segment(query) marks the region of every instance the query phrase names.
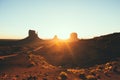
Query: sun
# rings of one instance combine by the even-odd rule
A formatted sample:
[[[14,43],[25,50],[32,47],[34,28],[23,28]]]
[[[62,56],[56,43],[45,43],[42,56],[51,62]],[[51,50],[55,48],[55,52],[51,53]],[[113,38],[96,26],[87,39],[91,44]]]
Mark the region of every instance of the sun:
[[[58,39],[64,40],[69,39],[69,36],[66,34],[58,34],[54,36],[57,36]]]
[[[55,35],[53,39],[58,40],[58,39],[61,40],[68,40],[75,41],[79,40],[78,36],[76,32],[73,32],[69,34],[69,38],[68,35],[63,34],[65,35],[58,35],[60,36],[56,35]]]

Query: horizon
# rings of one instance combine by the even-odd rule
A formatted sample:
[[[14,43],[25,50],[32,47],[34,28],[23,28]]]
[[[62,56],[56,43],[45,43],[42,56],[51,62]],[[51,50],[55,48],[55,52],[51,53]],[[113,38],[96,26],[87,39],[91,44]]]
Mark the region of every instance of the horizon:
[[[43,39],[50,39],[54,37],[54,35],[56,35],[61,39],[68,39],[70,35],[70,33],[75,32],[78,34],[78,38],[83,39],[91,38],[99,36],[113,33],[118,32],[120,32],[120,8],[120,1],[118,0],[98,0],[100,1],[92,0],[59,0],[61,1],[55,0],[50,0],[52,1],[46,0],[25,0],[27,1],[21,0],[5,0],[7,1],[1,0],[0,3],[0,28],[1,26],[0,33],[0,39],[22,39],[28,36],[28,30],[30,29],[34,30],[38,32],[38,36]]]
[[[61,38],[58,36],[56,35],[55,35],[51,38],[42,38],[36,33],[39,33],[34,30],[31,31],[35,31],[35,32],[38,36],[38,38],[45,40],[50,39],[54,39],[55,36],[57,36],[58,39],[61,40],[66,40],[70,39],[72,33],[76,33],[77,32],[74,32],[70,33],[68,38]],[[99,37],[113,34],[118,33],[120,33],[120,32],[112,32],[114,33],[103,34],[96,36],[91,37],[87,38],[89,37],[85,38],[79,38],[79,35],[77,34],[77,38],[80,39],[91,39]],[[29,33],[23,38],[0,38],[0,40],[15,40],[24,39],[28,37],[29,37]],[[31,29],[30,28],[30,30],[31,30]]]

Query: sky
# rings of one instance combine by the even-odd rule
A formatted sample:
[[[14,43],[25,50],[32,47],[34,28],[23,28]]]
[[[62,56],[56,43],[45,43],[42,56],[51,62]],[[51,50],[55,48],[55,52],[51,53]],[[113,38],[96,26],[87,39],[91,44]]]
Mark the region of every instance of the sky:
[[[45,39],[53,38],[56,34],[60,39],[69,38],[70,34],[70,33],[75,32],[77,33],[79,38],[90,38],[102,35],[104,35],[116,32],[120,32],[120,0],[0,0],[0,39],[22,39],[28,36],[28,30],[30,29],[35,30],[37,31],[40,38]]]

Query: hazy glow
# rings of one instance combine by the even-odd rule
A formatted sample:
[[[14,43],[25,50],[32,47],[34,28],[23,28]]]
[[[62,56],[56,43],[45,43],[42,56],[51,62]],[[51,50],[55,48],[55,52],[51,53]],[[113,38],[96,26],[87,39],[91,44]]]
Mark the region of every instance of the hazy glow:
[[[50,46],[49,47],[53,46],[57,46],[53,49],[61,52],[64,51],[64,47],[66,47],[70,54],[71,55],[73,56],[73,52],[70,45],[68,43],[71,41],[69,39],[65,40],[57,39],[53,39],[51,43],[49,44]],[[62,48],[63,48],[63,49],[62,50]]]
[[[120,30],[120,0],[0,0],[0,38],[23,38],[27,36],[27,32],[29,29],[33,29],[39,32],[39,37],[40,37],[44,39],[47,38],[53,38],[54,35],[56,35],[60,38],[69,38],[69,34],[72,32],[77,32],[79,36],[79,38],[87,38],[115,32],[119,32]]]

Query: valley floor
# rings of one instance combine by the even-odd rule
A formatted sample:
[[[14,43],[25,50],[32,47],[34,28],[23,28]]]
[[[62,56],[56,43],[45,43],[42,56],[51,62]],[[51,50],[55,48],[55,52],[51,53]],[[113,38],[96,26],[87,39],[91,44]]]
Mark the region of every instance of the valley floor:
[[[120,80],[120,61],[118,60],[119,61],[115,61],[109,62],[105,64],[97,65],[92,67],[86,68],[81,68],[83,69],[77,68],[75,69],[71,68],[67,69],[69,68],[62,68],[61,66],[57,67],[51,66],[41,66],[41,65],[28,68],[12,67],[8,68],[5,70],[0,72],[0,80]]]

